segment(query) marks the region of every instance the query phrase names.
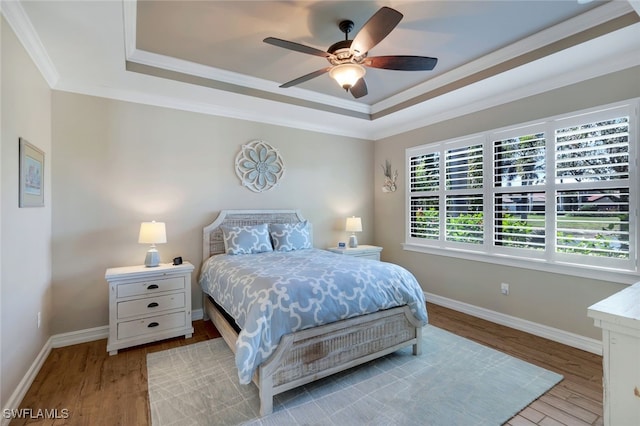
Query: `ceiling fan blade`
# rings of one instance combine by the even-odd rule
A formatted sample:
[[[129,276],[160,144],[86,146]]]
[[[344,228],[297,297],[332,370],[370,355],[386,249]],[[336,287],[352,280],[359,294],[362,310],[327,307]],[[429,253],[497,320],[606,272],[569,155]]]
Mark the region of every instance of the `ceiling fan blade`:
[[[286,88],[297,85],[304,82],[317,77],[329,71],[332,67],[330,66],[313,72],[298,78],[290,81],[279,86],[281,88]]]
[[[358,56],[363,55],[385,38],[398,24],[404,16],[401,13],[388,7],[382,7],[365,23],[353,40],[350,50]]]
[[[405,71],[419,71],[432,70],[436,65],[438,60],[437,58],[416,56],[406,56],[401,55],[397,56],[387,56],[369,57],[364,60],[363,65],[376,68]]]
[[[263,40],[266,43],[279,47],[307,54],[324,57],[329,57],[332,55],[327,52],[311,47],[297,43],[293,42],[272,37],[268,37]]]
[[[368,94],[368,91],[366,83],[364,79],[365,78],[360,78],[353,87],[350,88],[350,91],[354,98],[359,98],[364,96]]]

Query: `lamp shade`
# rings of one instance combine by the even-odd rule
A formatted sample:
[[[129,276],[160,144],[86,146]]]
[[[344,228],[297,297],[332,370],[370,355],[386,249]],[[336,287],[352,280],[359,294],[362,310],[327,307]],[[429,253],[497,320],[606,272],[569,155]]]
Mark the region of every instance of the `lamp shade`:
[[[332,68],[329,73],[331,77],[337,81],[339,85],[345,89],[349,89],[355,85],[357,81],[365,75],[366,71],[363,67],[357,64],[349,63],[337,65]]]
[[[346,219],[346,228],[345,228],[347,232],[362,232],[362,224],[361,219],[362,218],[358,217],[353,216],[355,217],[350,217]]]
[[[139,243],[154,244],[167,243],[166,234],[166,228],[164,222],[157,222],[153,221],[151,222],[143,222],[141,225],[139,235]]]

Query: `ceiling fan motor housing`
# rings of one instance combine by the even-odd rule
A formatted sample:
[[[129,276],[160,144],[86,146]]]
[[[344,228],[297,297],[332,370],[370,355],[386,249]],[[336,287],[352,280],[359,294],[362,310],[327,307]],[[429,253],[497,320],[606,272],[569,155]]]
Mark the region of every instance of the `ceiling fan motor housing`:
[[[349,20],[344,20],[339,23],[339,27],[342,32],[345,33],[345,39],[332,44],[326,51],[332,55],[326,59],[333,65],[339,65],[347,63],[354,63],[361,64],[367,55],[366,53],[360,56],[355,56],[350,49],[353,40],[348,40],[348,34],[353,29],[354,25],[353,21]]]

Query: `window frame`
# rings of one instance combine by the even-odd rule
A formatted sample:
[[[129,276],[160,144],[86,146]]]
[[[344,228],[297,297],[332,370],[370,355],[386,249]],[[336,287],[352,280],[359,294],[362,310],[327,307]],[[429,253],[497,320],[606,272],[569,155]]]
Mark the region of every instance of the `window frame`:
[[[640,183],[639,178],[638,152],[640,148],[639,114],[640,98],[630,100],[550,117],[465,136],[412,147],[406,149],[405,238],[402,247],[406,250],[564,274],[576,276],[632,283],[639,280],[638,249],[640,242],[640,232],[638,218]],[[555,163],[556,149],[556,130],[575,125],[582,125],[601,120],[616,118],[622,116],[629,116],[629,178],[623,182],[614,180],[606,182],[603,186],[629,188],[629,259],[621,259],[556,252],[556,229],[557,207],[556,196],[559,190],[571,189],[571,185],[557,184]],[[453,192],[446,189],[445,159],[447,149],[468,146],[482,143],[484,156],[483,167],[483,187],[479,190],[483,195],[484,240],[482,244],[459,243],[446,240],[446,197]],[[496,195],[507,193],[524,193],[536,191],[545,193],[545,246],[544,250],[496,245],[495,223]],[[545,180],[543,184],[512,186],[496,186],[494,182],[494,141],[503,140],[544,132],[545,144]],[[412,200],[420,196],[439,196],[439,232],[437,241],[412,236]],[[437,191],[412,191],[410,184],[412,176],[411,159],[435,152],[439,153],[440,159],[439,169],[440,183]],[[597,189],[602,185],[597,181],[590,189]]]

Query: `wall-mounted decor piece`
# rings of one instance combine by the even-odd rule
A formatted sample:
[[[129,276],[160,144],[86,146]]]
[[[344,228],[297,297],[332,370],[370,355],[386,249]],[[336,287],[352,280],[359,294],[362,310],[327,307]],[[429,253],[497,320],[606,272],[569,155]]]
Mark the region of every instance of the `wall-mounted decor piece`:
[[[396,169],[392,174],[390,160],[386,160],[384,165],[381,165],[385,178],[384,184],[382,188],[382,192],[395,192],[397,188],[396,185],[396,180],[399,174]]]
[[[261,192],[266,191],[276,186],[284,174],[285,169],[283,160],[277,149],[276,149],[263,140],[255,140],[241,146],[242,147],[235,160],[236,173],[240,180],[242,185],[255,192]]]
[[[44,169],[45,159],[44,152],[39,149],[22,138],[19,138],[19,207],[40,207],[44,206]]]

